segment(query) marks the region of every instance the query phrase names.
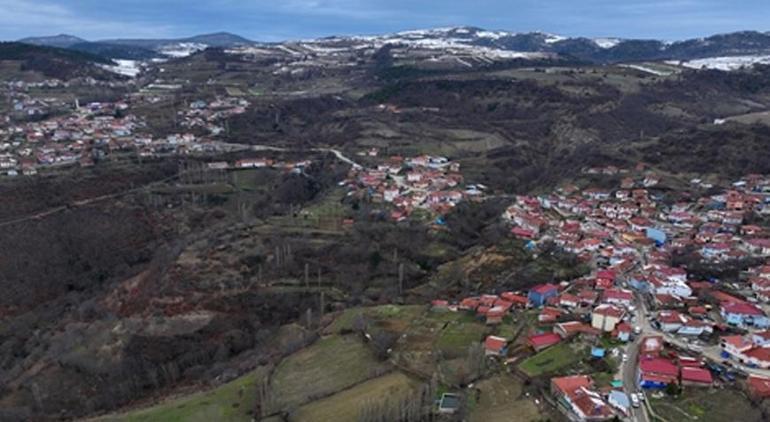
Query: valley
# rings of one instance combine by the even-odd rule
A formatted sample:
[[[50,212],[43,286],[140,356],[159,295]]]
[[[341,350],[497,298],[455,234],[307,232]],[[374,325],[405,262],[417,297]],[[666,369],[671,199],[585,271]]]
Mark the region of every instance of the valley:
[[[743,352],[765,349],[760,343],[735,351],[728,341],[765,333],[759,316],[736,321],[729,310],[740,304],[767,311],[766,279],[770,158],[770,68],[757,58],[770,51],[770,35],[750,32],[677,42],[578,38],[455,27],[372,36],[337,37],[261,44],[226,33],[175,39],[88,41],[67,36],[28,39],[0,45],[0,251],[0,420],[152,421],[157,420],[307,421],[480,420],[564,420],[575,416],[570,403],[592,401],[606,416],[634,420],[709,420],[713,401],[732,404],[746,422],[768,417],[768,401],[754,392],[751,379],[768,375]],[[643,346],[649,337],[662,340],[653,362],[675,365],[677,380],[647,391]],[[673,311],[713,328],[713,335],[686,337],[657,324]],[[630,339],[592,323],[607,305],[621,308]],[[682,358],[692,358],[713,380],[703,391],[682,380]],[[538,295],[558,291],[556,304]]]

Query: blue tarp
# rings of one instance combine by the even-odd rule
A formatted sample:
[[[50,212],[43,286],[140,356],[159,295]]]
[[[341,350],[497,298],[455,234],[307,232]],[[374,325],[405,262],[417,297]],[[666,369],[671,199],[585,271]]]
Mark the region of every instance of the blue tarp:
[[[653,228],[646,228],[646,236],[651,239],[655,241],[658,246],[665,244],[667,237],[665,233],[661,230]]]

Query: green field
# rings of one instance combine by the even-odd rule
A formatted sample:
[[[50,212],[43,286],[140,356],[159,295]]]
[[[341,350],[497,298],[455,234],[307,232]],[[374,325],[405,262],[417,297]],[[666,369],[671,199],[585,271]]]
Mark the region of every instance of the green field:
[[[685,387],[682,395],[678,397],[672,397],[667,395],[660,399],[650,398],[650,403],[656,414],[668,421],[687,421],[714,422],[725,421],[758,422],[763,420],[762,414],[758,408],[752,406],[751,402],[741,393],[732,389],[716,389],[693,387]]]
[[[361,404],[371,400],[381,400],[402,397],[417,387],[418,383],[402,373],[394,372],[365,382],[326,398],[316,401],[301,407],[297,412],[294,420],[301,422],[306,421],[319,421],[354,422],[358,420],[358,414]]]
[[[471,344],[480,342],[484,339],[487,330],[485,326],[477,322],[452,321],[448,323],[444,329],[442,330],[436,343],[437,348],[448,356],[460,356],[465,354]]]
[[[286,358],[277,366],[271,381],[271,394],[278,407],[285,408],[301,405],[337,392],[372,378],[376,374],[387,370],[390,364],[379,362],[366,345],[356,335],[324,337],[311,346],[301,350]]]
[[[251,420],[256,401],[256,382],[267,374],[267,368],[261,368],[235,380],[209,391],[197,393],[177,399],[172,399],[149,408],[133,411],[123,414],[103,417],[96,420],[101,421],[130,422],[153,421],[161,421],[168,422],[183,421],[187,422],[230,421],[234,422]]]
[[[365,308],[351,308],[344,311],[326,328],[325,332],[330,334],[353,330],[353,322],[359,314],[376,323],[388,324],[389,328],[406,330],[411,323],[425,313],[427,307],[423,305],[409,305],[405,306],[384,305],[380,306]]]
[[[575,363],[580,360],[581,354],[576,352],[568,343],[559,343],[523,361],[519,367],[524,373],[531,377],[541,376],[539,375],[554,373]]]

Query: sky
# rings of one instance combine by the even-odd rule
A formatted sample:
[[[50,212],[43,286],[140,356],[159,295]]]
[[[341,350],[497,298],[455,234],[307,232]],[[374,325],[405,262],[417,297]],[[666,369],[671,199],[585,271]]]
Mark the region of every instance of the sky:
[[[334,35],[362,35],[386,33],[404,30],[452,26],[475,26],[489,29],[522,32],[541,31],[568,36],[643,38],[676,40],[742,30],[770,31],[770,1],[766,0],[383,0],[61,0],[0,0],[0,39],[13,40],[25,37],[67,33],[91,40],[113,38],[156,38],[181,37],[214,32],[227,31],[258,41],[276,41],[311,38]]]

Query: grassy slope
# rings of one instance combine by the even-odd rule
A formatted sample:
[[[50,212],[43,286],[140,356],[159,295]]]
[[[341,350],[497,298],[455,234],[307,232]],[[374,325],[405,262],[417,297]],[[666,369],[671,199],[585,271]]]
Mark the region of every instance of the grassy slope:
[[[355,336],[334,336],[321,339],[317,343],[286,358],[277,367],[271,382],[273,396],[280,404],[281,408],[297,406],[342,390],[369,379],[377,372],[386,370],[388,365],[377,361],[372,352]]]
[[[479,382],[477,386],[481,393],[470,417],[470,422],[495,421],[505,421],[516,415],[515,420],[524,422],[541,420],[541,414],[531,398],[527,398],[522,395],[522,386],[521,381],[507,374],[501,374],[492,378]]]
[[[387,397],[392,399],[407,394],[417,386],[416,382],[400,372],[394,372],[378,378],[368,381],[324,399],[313,402],[300,408],[296,415],[296,420],[300,422],[305,421],[331,421],[344,422],[348,421],[356,422],[360,405],[370,400],[380,400]]]
[[[188,421],[192,422],[199,421],[203,422],[212,421],[235,422],[251,420],[257,394],[255,385],[258,379],[265,375],[266,369],[257,369],[231,382],[209,391],[197,393],[177,399],[170,400],[149,408],[133,411],[120,415],[109,416],[97,419],[101,421],[142,422],[140,421]]]
[[[520,364],[520,369],[528,375],[533,377],[548,373],[553,373],[576,362],[582,357],[577,353],[566,343],[560,343],[545,350],[527,359]]]
[[[761,413],[758,408],[753,407],[746,397],[734,390],[724,389],[718,390],[693,387],[685,387],[683,394],[677,398],[665,397],[661,399],[651,399],[651,403],[655,412],[660,416],[670,421],[683,420],[688,420],[687,415],[689,415],[689,420],[696,420],[706,422],[731,421],[751,422],[763,420]]]

